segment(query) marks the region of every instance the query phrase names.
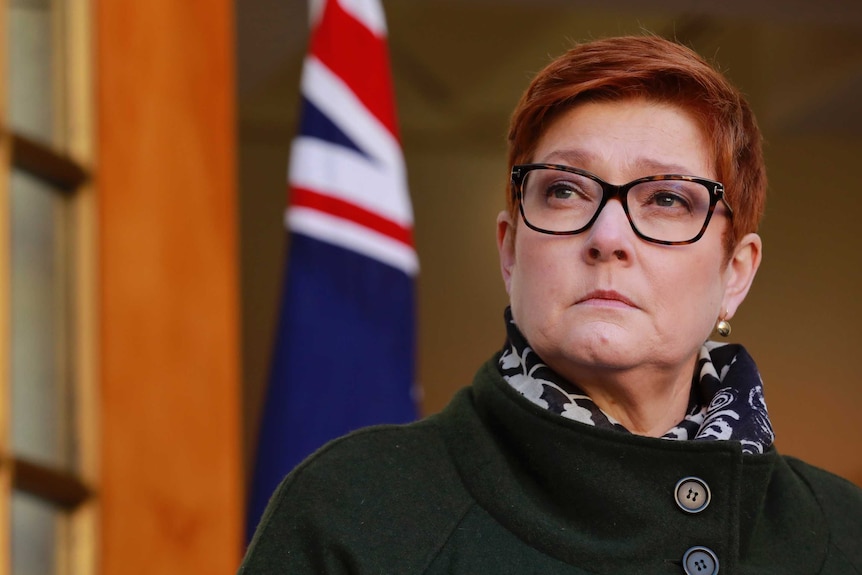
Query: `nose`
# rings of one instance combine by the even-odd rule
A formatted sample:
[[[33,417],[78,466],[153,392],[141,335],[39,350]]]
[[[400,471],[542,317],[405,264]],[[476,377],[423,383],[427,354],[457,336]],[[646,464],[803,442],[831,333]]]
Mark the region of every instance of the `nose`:
[[[594,263],[602,261],[630,261],[632,253],[632,243],[635,238],[634,233],[619,199],[613,198],[603,207],[596,220],[587,232],[587,240],[584,246],[584,256],[588,263]]]

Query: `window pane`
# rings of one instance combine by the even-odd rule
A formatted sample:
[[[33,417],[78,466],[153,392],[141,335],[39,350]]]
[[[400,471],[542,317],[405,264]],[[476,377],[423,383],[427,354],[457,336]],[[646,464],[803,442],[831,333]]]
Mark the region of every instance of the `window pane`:
[[[52,9],[50,0],[10,0],[7,22],[9,81],[9,123],[13,129],[47,143],[52,143],[55,130],[54,103],[54,43],[52,39]]]
[[[17,455],[50,465],[73,469],[74,462],[72,428],[72,407],[69,357],[71,341],[68,337],[70,295],[67,218],[68,199],[45,183],[26,173],[14,171],[11,178],[11,247],[12,447]]]
[[[35,497],[19,492],[13,492],[11,507],[11,543],[12,575],[48,575],[57,573],[57,552],[58,532],[62,513],[47,503]]]

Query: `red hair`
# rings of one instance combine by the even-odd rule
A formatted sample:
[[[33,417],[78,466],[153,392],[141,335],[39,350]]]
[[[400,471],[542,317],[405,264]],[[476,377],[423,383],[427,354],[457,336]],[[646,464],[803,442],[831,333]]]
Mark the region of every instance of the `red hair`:
[[[733,210],[732,227],[725,237],[725,245],[728,252],[744,234],[756,231],[764,210],[767,183],[762,148],[762,137],[750,107],[741,94],[724,76],[691,49],[674,42],[653,36],[629,36],[603,39],[577,45],[550,63],[532,81],[513,113],[509,131],[509,166],[531,162],[537,145],[546,128],[563,112],[582,102],[595,101],[611,101],[638,98],[676,106],[688,112],[699,122],[708,142],[712,142],[711,159],[716,171],[716,178],[724,184],[727,201]],[[509,189],[507,193],[507,206],[513,218],[517,217],[517,205]]]

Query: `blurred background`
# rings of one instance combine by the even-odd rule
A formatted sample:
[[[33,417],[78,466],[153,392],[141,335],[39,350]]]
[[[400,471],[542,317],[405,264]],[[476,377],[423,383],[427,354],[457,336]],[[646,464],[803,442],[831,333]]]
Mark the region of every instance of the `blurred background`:
[[[287,159],[299,112],[299,75],[309,33],[305,0],[149,0],[145,3],[120,0],[1,0],[0,5],[0,214],[0,301],[0,574],[233,573],[242,555],[242,512],[272,348],[287,241],[283,223]],[[859,168],[862,155],[862,4],[854,0],[697,1],[675,0],[384,0],[401,135],[413,204],[420,273],[418,281],[419,377],[424,415],[437,412],[503,342],[502,313],[506,303],[497,261],[493,227],[506,186],[505,137],[509,115],[531,76],[575,41],[645,31],[680,40],[717,64],[751,101],[765,136],[770,189],[763,226],[764,261],[752,292],[734,319],[732,340],[745,344],[760,366],[779,449],[862,484],[862,382],[856,366],[862,345],[862,248]]]
[[[502,311],[507,301],[500,275],[495,244],[495,216],[504,205],[507,176],[505,139],[509,116],[532,75],[577,40],[648,31],[679,40],[715,63],[744,93],[755,110],[765,137],[770,182],[767,211],[761,230],[765,258],[752,292],[734,319],[732,340],[746,344],[762,371],[780,449],[862,482],[862,459],[852,447],[862,436],[860,379],[855,366],[861,344],[862,241],[857,231],[862,211],[862,195],[854,191],[862,151],[862,5],[855,2],[625,2],[481,0],[426,0],[414,2],[385,2],[399,118],[416,220],[416,237],[421,269],[419,279],[420,379],[424,392],[423,411],[430,414],[442,408],[456,389],[469,383],[478,366],[503,344]],[[259,0],[243,3],[237,14],[244,376],[246,396],[247,447],[253,439],[260,383],[266,381],[285,240],[279,206],[284,198],[285,161],[298,116],[298,80],[307,37],[305,4]]]

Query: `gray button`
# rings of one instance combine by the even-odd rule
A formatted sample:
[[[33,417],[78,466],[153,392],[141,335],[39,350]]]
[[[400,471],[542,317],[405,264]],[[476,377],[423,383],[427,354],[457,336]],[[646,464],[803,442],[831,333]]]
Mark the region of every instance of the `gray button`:
[[[680,480],[676,485],[674,493],[676,502],[681,509],[689,513],[698,513],[704,510],[709,504],[711,500],[711,492],[705,481],[695,477],[687,477]]]
[[[708,548],[700,546],[696,546],[687,550],[683,557],[683,567],[686,575],[716,575],[719,571],[719,562],[717,557],[713,551]]]

